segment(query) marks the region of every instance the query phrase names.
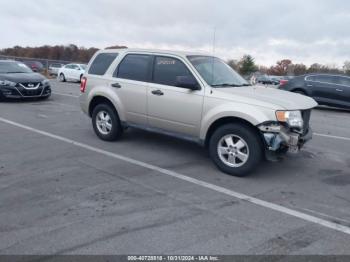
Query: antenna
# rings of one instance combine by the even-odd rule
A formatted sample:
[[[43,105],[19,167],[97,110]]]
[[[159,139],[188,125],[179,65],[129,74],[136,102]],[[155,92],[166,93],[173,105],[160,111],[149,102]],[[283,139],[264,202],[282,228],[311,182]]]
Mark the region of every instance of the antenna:
[[[212,53],[213,51],[213,55],[215,55],[215,51],[216,39],[216,26],[214,26],[213,33],[213,48]]]

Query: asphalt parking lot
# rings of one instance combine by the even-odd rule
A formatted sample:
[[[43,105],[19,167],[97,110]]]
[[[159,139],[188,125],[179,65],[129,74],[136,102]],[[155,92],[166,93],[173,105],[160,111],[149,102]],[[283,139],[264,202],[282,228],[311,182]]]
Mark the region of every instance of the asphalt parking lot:
[[[299,155],[292,155],[278,163],[265,163],[247,178],[238,178],[225,175],[218,171],[202,148],[192,143],[165,136],[132,129],[128,130],[121,141],[110,143],[99,140],[93,132],[89,118],[82,113],[78,103],[79,85],[75,83],[59,83],[52,79],[53,95],[48,101],[0,102],[0,254],[319,254],[350,254],[350,111],[324,108],[314,110],[311,121],[315,136]]]

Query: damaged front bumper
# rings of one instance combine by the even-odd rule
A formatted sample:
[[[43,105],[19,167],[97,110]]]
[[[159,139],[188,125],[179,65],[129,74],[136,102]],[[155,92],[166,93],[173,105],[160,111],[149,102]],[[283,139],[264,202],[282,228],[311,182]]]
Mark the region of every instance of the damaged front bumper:
[[[298,153],[303,146],[306,142],[312,139],[312,129],[309,127],[305,130],[298,131],[290,129],[282,125],[277,123],[278,124],[263,124],[258,126],[259,130],[260,130],[263,137],[264,143],[265,141],[266,151],[265,149],[267,159],[271,160],[275,160],[277,158],[282,154],[288,152],[294,153]]]

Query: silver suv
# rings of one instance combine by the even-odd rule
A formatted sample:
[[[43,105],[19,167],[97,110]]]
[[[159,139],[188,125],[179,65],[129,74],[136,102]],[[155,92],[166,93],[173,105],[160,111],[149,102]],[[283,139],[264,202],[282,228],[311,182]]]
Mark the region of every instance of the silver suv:
[[[219,169],[231,175],[242,176],[250,172],[263,158],[275,160],[288,151],[296,153],[311,136],[312,132],[309,123],[311,111],[317,104],[314,100],[308,97],[274,89],[250,86],[244,79],[219,58],[204,54],[166,51],[126,49],[98,51],[91,60],[82,79],[80,102],[82,110],[91,117],[94,130],[100,139],[110,141],[119,139],[126,127],[136,127],[195,141],[209,149],[210,156]]]

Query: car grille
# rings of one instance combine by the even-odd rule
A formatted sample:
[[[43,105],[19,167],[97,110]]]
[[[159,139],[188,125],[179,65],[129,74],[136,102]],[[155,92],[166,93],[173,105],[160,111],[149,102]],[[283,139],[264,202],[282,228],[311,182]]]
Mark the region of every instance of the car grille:
[[[308,132],[310,123],[311,113],[311,109],[307,110],[303,110],[302,112],[302,116],[304,123],[304,132],[302,133],[306,134]]]
[[[23,83],[18,83],[16,86],[17,90],[19,91],[22,96],[27,97],[39,96],[42,94],[43,88],[42,84],[39,82],[27,82]]]
[[[24,96],[39,96],[42,92],[42,88],[34,90],[27,90],[21,91],[21,94]]]
[[[38,87],[42,85],[41,84],[40,82],[26,82],[24,83],[19,83],[18,85],[23,87],[26,88],[33,88],[33,89]]]

